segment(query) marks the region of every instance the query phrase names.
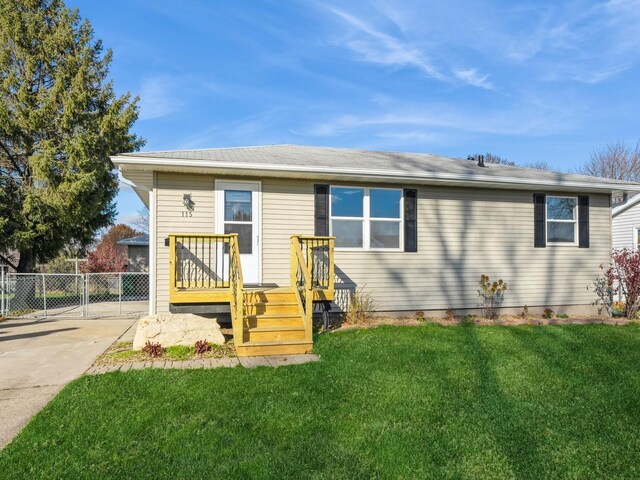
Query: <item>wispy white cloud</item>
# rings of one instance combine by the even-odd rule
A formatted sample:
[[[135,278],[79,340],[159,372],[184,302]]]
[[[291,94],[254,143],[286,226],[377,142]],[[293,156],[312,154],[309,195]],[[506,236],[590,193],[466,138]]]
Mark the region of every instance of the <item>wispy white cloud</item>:
[[[400,16],[393,10],[389,11],[384,14],[388,24],[386,29],[340,8],[323,4],[323,7],[345,23],[350,29],[346,36],[340,38],[337,42],[359,55],[361,61],[399,68],[404,67],[414,67],[431,78],[446,82],[458,82],[475,87],[494,90],[495,86],[488,81],[489,75],[479,73],[476,68],[463,67],[453,69],[441,60],[436,60],[437,55],[426,46],[431,44],[431,50],[436,44],[428,39],[418,42],[406,37],[403,32],[408,31],[399,20]]]
[[[432,78],[448,82],[457,82],[484,89],[503,90],[505,86],[498,87],[488,79],[494,68],[525,69],[532,81],[571,81],[590,84],[600,83],[618,75],[640,62],[640,0],[611,0],[604,2],[581,0],[556,4],[516,2],[503,8],[484,2],[443,2],[436,5],[410,1],[400,4],[386,0],[371,0],[359,4],[359,15],[340,7],[323,7],[350,29],[346,35],[338,38],[338,43],[356,53],[362,61],[398,67],[412,67],[420,69]]]
[[[120,224],[132,225],[139,220],[140,216],[138,213],[127,213],[125,214],[119,215],[116,221],[119,225]]]
[[[421,70],[429,76],[441,80],[445,77],[423,52],[414,45],[374,27],[363,19],[336,7],[326,6],[328,10],[340,18],[354,29],[352,37],[346,40],[346,46],[355,52],[361,54],[364,61],[393,66],[412,66]]]
[[[489,90],[494,90],[495,88],[493,84],[488,80],[490,75],[486,74],[482,75],[474,68],[467,69],[454,69],[453,72],[457,78],[470,85]]]
[[[182,103],[178,98],[179,86],[175,79],[165,75],[148,78],[143,82],[140,91],[140,120],[147,120],[166,117],[181,107]]]
[[[537,100],[532,100],[519,104],[501,108],[495,107],[482,110],[438,104],[414,104],[400,103],[387,107],[382,111],[371,111],[358,114],[345,114],[333,116],[300,130],[300,134],[321,137],[337,137],[356,133],[401,138],[427,139],[428,135],[446,132],[463,132],[493,135],[506,135],[534,137],[560,133],[580,128],[580,109],[569,105],[550,104]]]
[[[184,139],[175,149],[188,149],[205,148],[214,146],[253,145],[276,143],[283,143],[280,139],[273,137],[272,127],[278,116],[284,112],[283,107],[276,107],[269,110],[227,121],[214,123]]]

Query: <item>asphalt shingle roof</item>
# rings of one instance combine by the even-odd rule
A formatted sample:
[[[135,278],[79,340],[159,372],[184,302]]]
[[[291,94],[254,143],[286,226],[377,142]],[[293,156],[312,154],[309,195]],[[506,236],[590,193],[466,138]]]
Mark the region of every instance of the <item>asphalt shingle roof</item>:
[[[142,159],[147,158],[201,162],[209,165],[217,163],[225,164],[250,165],[255,166],[312,168],[316,171],[329,173],[342,172],[349,170],[387,172],[394,175],[425,176],[451,175],[469,179],[475,177],[499,177],[520,180],[524,183],[533,180],[553,182],[595,182],[620,188],[627,186],[638,188],[638,184],[572,174],[487,163],[485,168],[479,167],[475,161],[451,158],[432,154],[403,152],[394,152],[354,149],[292,145],[271,145],[265,146],[164,151],[139,152],[120,154],[119,158],[133,157]]]
[[[117,242],[120,245],[143,246],[149,246],[149,234],[145,234],[135,237],[133,237],[121,240]]]

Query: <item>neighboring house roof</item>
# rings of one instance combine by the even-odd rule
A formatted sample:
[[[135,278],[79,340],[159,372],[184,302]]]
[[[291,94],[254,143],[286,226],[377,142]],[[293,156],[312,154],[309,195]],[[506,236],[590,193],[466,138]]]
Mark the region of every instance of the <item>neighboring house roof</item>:
[[[612,209],[612,216],[614,217],[636,204],[640,203],[640,195],[636,195],[630,199],[626,202],[617,206]]]
[[[325,147],[290,145],[266,146],[125,153],[111,157],[125,175],[129,171],[148,170],[193,173],[238,173],[261,176],[339,180],[364,180],[399,183],[459,184],[501,188],[541,188],[578,191],[627,192],[640,192],[640,184],[572,174],[538,170],[488,163],[484,168],[477,165],[475,161],[450,158],[432,154],[392,152]]]
[[[117,242],[118,245],[137,246],[149,246],[149,234],[145,234],[135,237],[133,237],[121,240]]]

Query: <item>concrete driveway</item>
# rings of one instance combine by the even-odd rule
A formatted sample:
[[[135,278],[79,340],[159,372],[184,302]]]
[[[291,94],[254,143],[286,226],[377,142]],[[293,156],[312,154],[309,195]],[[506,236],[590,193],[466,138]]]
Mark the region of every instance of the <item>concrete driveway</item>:
[[[26,318],[10,319],[0,323],[0,448],[4,447],[28,422],[30,418],[46,405],[67,383],[83,374],[108,347],[127,332],[136,323],[136,317],[99,319],[81,318],[32,319]]]

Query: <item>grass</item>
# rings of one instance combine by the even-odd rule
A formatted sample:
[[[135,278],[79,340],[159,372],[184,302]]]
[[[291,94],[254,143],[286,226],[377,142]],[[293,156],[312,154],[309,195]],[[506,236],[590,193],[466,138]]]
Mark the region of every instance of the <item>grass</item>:
[[[178,345],[174,346],[170,346],[165,349],[165,354],[168,358],[172,360],[179,361],[187,359],[194,356],[195,352],[195,347],[191,346]]]
[[[67,386],[0,455],[2,478],[533,478],[640,478],[640,327],[633,325],[482,327],[468,325],[449,327],[428,324],[415,327],[384,327],[352,330],[319,336],[316,346],[322,362],[278,368],[194,370],[148,370],[83,377]]]

